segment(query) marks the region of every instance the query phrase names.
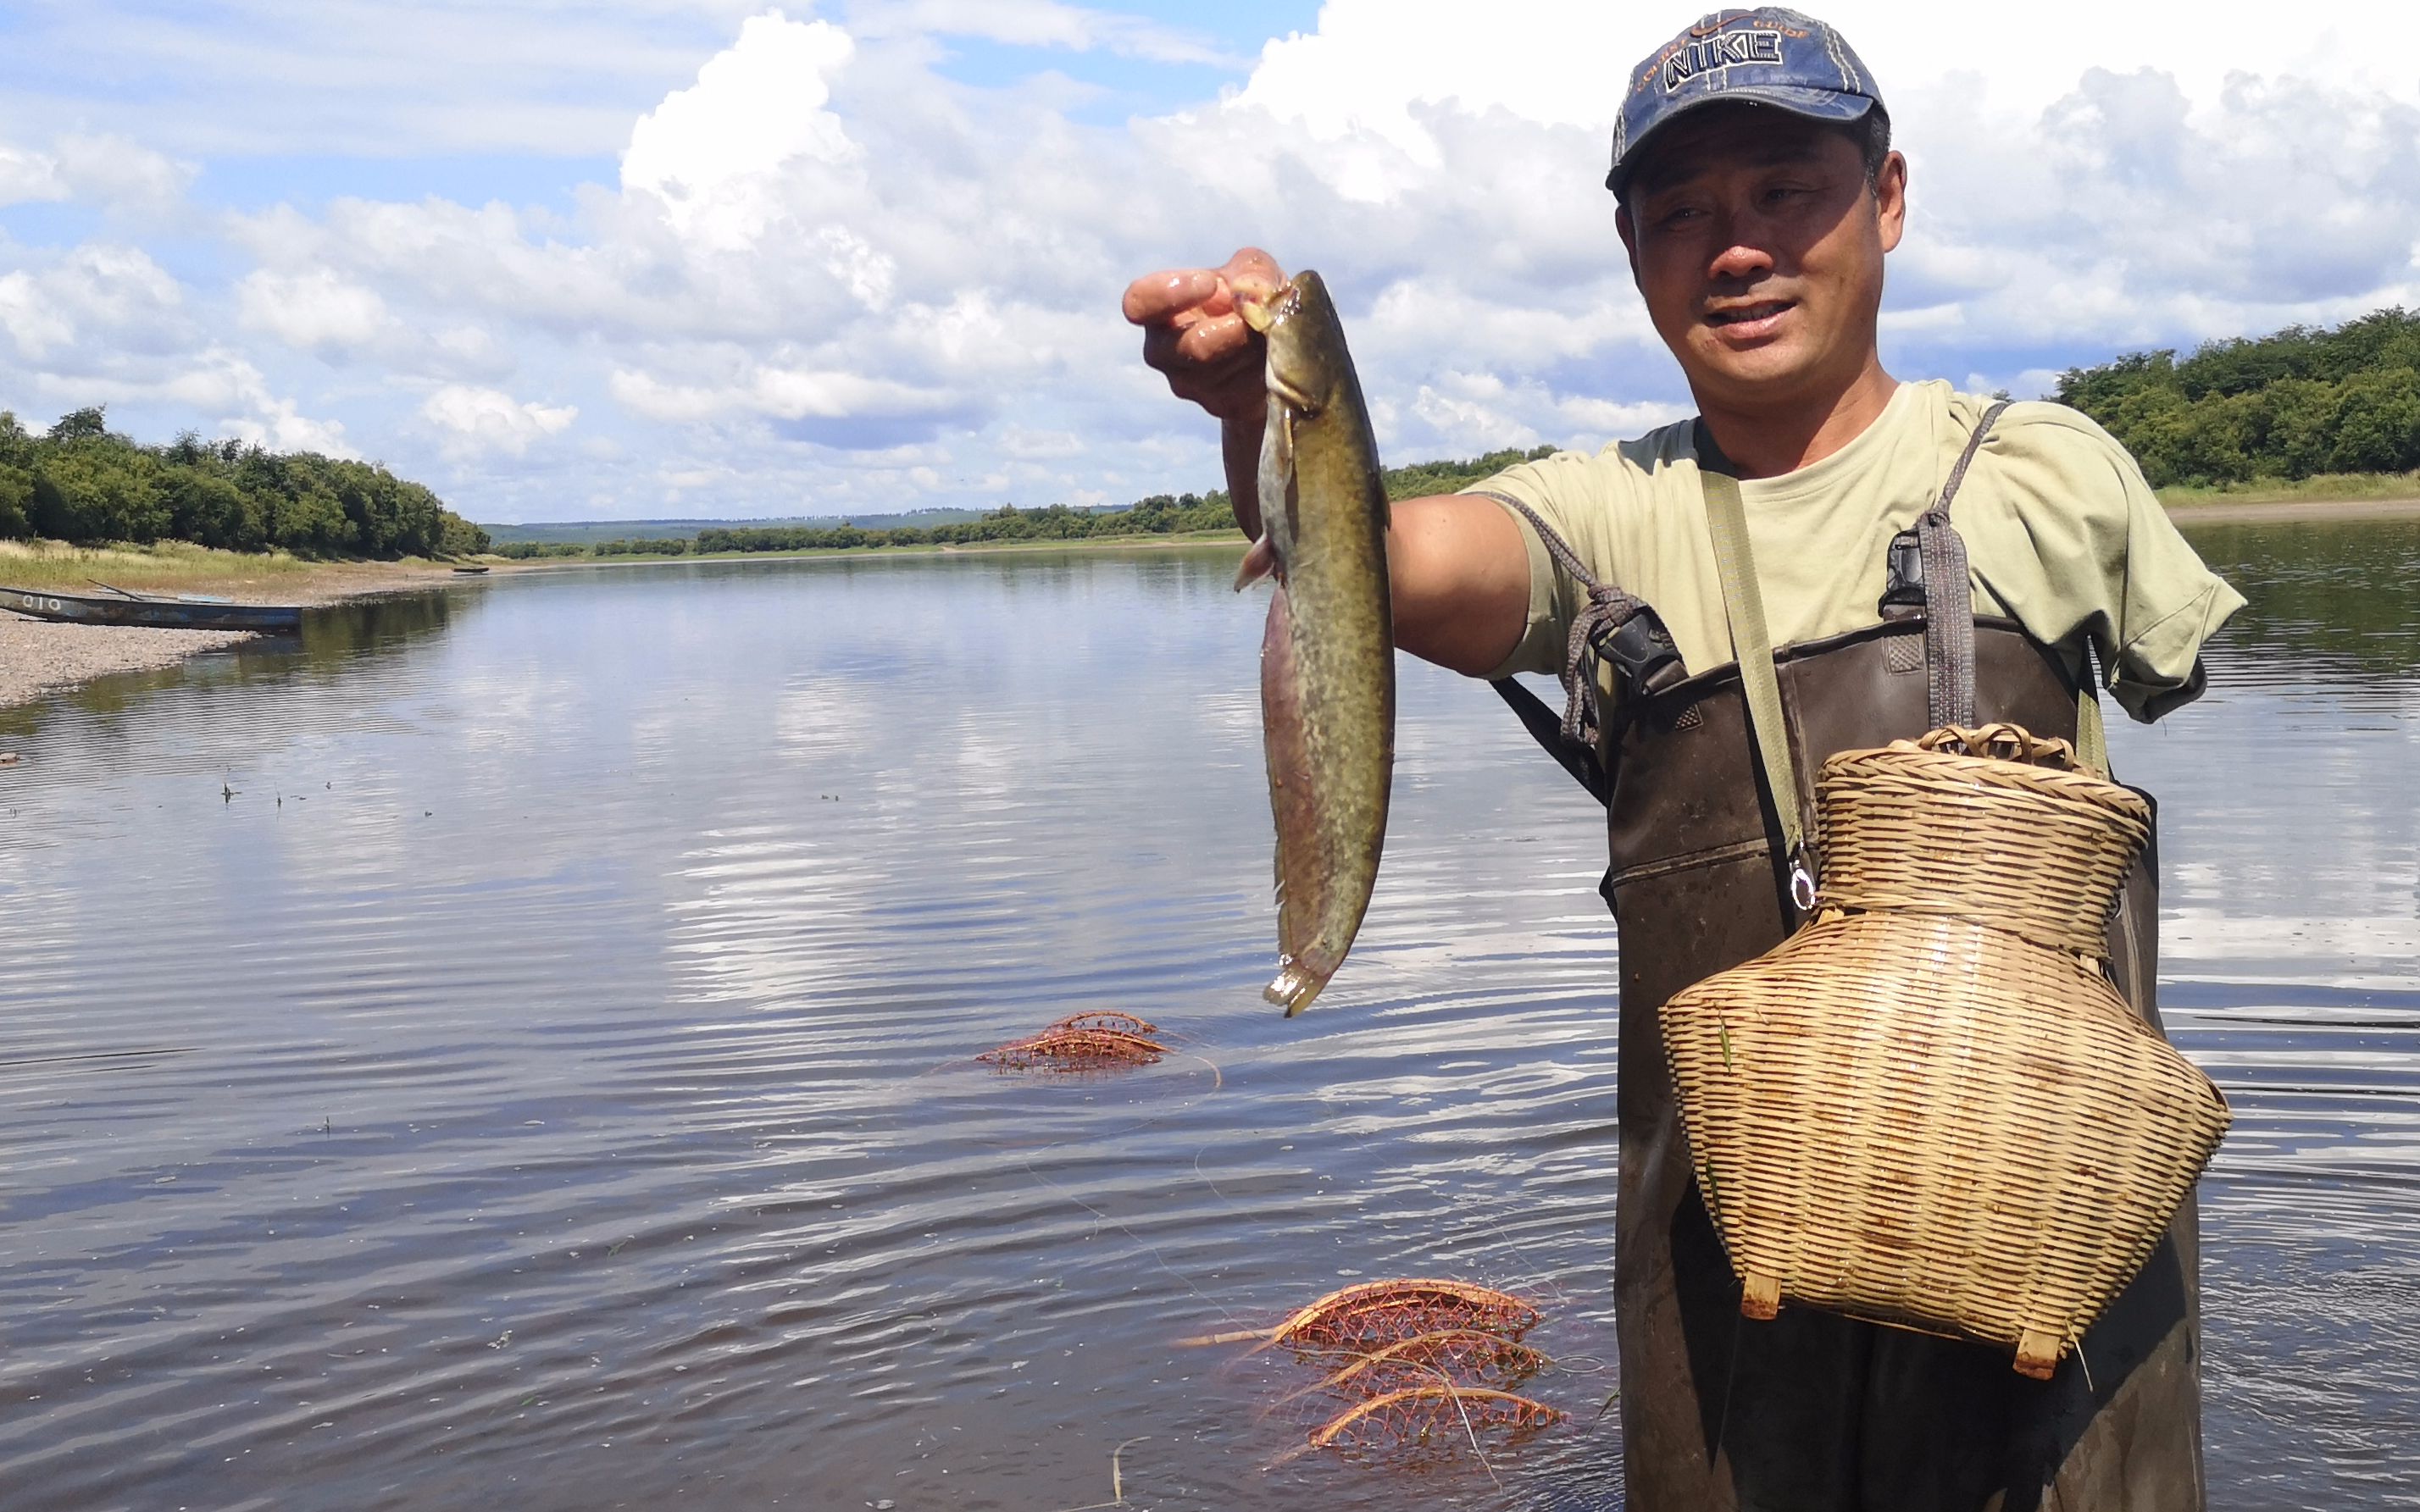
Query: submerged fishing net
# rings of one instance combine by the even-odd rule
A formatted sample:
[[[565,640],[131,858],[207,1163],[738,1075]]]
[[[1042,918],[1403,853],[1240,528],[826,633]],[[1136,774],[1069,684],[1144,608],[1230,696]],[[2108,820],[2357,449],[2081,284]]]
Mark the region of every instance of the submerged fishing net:
[[[1450,1450],[1491,1432],[1522,1440],[1560,1420],[1562,1413],[1533,1399],[1503,1391],[1468,1385],[1431,1384],[1404,1388],[1374,1396],[1344,1411],[1311,1434],[1310,1446],[1323,1448],[1407,1450]]]
[[[1479,1329],[1455,1328],[1417,1335],[1365,1352],[1347,1351],[1344,1363],[1318,1382],[1294,1395],[1297,1397],[1320,1391],[1342,1396],[1375,1396],[1411,1386],[1429,1384],[1478,1385],[1511,1390],[1544,1371],[1549,1363],[1544,1355],[1528,1345]]]
[[[1280,1398],[1277,1408],[1325,1396],[1327,1404],[1312,1406],[1307,1440],[1283,1458],[1323,1448],[1448,1455],[1463,1444],[1478,1450],[1487,1439],[1523,1438],[1560,1419],[1560,1412],[1513,1390],[1545,1370],[1551,1362],[1519,1338],[1541,1320],[1537,1307],[1509,1293],[1468,1283],[1418,1277],[1364,1283],[1323,1296],[1270,1329],[1214,1335],[1187,1343],[1254,1342],[1253,1353],[1280,1348],[1324,1367],[1323,1378]]]
[[[1329,1293],[1294,1314],[1270,1335],[1271,1343],[1301,1349],[1366,1350],[1420,1335],[1453,1330],[1473,1330],[1516,1340],[1539,1322],[1539,1311],[1517,1297],[1489,1288],[1449,1280],[1402,1279],[1366,1283]]]
[[[1047,1027],[1050,1030],[1102,1030],[1150,1038],[1161,1033],[1157,1026],[1136,1015],[1115,1011],[1091,1011],[1066,1015]]]
[[[978,1060],[1002,1068],[1081,1071],[1156,1063],[1170,1049],[1153,1038],[1159,1032],[1155,1025],[1133,1015],[1114,1012],[1092,1012],[1067,1015],[1035,1035],[1009,1042],[977,1056]]]

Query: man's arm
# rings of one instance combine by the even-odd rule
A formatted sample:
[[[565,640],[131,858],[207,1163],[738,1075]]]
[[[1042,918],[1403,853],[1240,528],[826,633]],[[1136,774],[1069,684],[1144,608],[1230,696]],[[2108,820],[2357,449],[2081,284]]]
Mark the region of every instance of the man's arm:
[[[1529,598],[1528,548],[1510,515],[1492,500],[1444,494],[1394,503],[1388,550],[1396,643],[1408,652],[1466,674],[1481,675],[1503,664],[1525,634]],[[1251,535],[1261,533],[1256,469],[1267,413],[1262,341],[1234,311],[1236,286],[1273,288],[1283,280],[1275,261],[1256,249],[1243,249],[1219,270],[1178,270],[1138,278],[1125,292],[1124,314],[1144,331],[1144,361],[1166,377],[1175,396],[1194,401],[1221,423],[1223,462],[1238,523]]]

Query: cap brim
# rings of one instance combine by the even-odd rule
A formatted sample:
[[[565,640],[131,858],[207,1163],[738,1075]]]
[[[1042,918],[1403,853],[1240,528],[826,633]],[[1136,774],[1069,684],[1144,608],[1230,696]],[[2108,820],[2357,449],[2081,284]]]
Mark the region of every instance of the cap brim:
[[[1621,194],[1644,149],[1656,136],[1666,131],[1673,122],[1708,106],[1730,103],[1764,104],[1806,118],[1844,124],[1865,118],[1878,104],[1869,97],[1820,88],[1777,85],[1742,86],[1715,91],[1675,108],[1637,139],[1628,145],[1620,161],[1613,164],[1606,181],[1608,190]]]

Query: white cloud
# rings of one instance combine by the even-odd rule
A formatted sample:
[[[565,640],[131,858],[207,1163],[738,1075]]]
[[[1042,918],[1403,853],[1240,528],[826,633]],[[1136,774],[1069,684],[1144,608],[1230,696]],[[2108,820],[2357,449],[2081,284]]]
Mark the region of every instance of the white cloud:
[[[1842,32],[1878,78],[1897,117],[1913,102],[1950,98],[2027,116],[2070,92],[2087,68],[2121,72],[2149,68],[2176,79],[2189,96],[2207,102],[2237,75],[2300,77],[2354,92],[2392,94],[2410,100],[2419,92],[2408,59],[2397,48],[2375,46],[2376,22],[2369,11],[2334,15],[2237,0],[2200,8],[2189,27],[2159,8],[2112,6],[2104,0],[2035,0],[2018,26],[1991,10],[1945,8],[1930,0],[1829,0],[1820,14]],[[1408,146],[1423,139],[1409,106],[1450,100],[1466,111],[1499,108],[1534,122],[1610,131],[1628,63],[1645,56],[1686,23],[1686,16],[1585,0],[1491,0],[1485,27],[1473,27],[1464,0],[1325,0],[1315,31],[1269,41],[1234,107],[1264,110],[1330,138],[1363,130]]]
[[[325,268],[287,273],[263,268],[241,279],[237,291],[241,316],[248,325],[266,331],[293,347],[333,356],[370,345],[382,335],[390,323],[385,304],[377,293]]]
[[[0,206],[29,202],[58,200],[68,197],[68,190],[58,174],[54,159],[0,141]]]
[[[300,414],[292,400],[265,398],[256,406],[255,414],[224,418],[215,431],[276,451],[307,451],[339,458],[359,459],[361,454],[347,441],[344,424],[334,421],[322,421]]]
[[[674,92],[636,124],[621,163],[625,193],[652,196],[674,229],[711,250],[736,253],[752,247],[784,209],[780,193],[782,176],[798,159],[829,165],[850,163],[861,154],[836,115],[824,108],[830,99],[829,76],[844,68],[855,50],[849,35],[827,22],[795,23],[775,10],[745,22],[735,43],[701,67],[695,85]]]
[[[1198,37],[1133,17],[1047,0],[893,0],[878,8],[870,6],[851,17],[851,26],[868,37],[923,33],[975,37],[1021,46],[1086,52],[1099,50],[1163,62],[1224,64],[1232,61]]]
[[[45,201],[80,201],[104,209],[160,212],[178,204],[195,173],[194,167],[146,148],[122,136],[70,134],[55,138],[46,152],[0,141],[0,205]]]
[[[34,363],[56,361],[81,341],[97,338],[152,350],[184,326],[183,288],[141,249],[113,243],[85,243],[56,257],[0,276],[0,328],[23,361]]]
[[[928,437],[957,413],[964,401],[951,393],[845,371],[768,364],[750,364],[721,381],[675,383],[641,371],[616,370],[608,384],[612,395],[629,411],[666,424],[731,425],[751,421],[768,421],[794,437],[818,439],[831,445],[862,450],[879,449],[898,440]]]
[[[52,304],[33,274],[21,270],[0,276],[0,332],[8,338],[22,361],[38,363],[75,339],[75,326],[63,311]]]
[[[534,442],[566,430],[579,414],[576,407],[517,401],[503,391],[451,383],[430,393],[420,408],[421,416],[443,433],[443,445],[451,455],[471,455],[499,452],[517,456],[525,454]]]
[[[1407,459],[1507,444],[1592,444],[1673,418],[1685,397],[1630,287],[1601,176],[1621,69],[1679,21],[1588,0],[1496,0],[1481,28],[1446,0],[1328,0],[1311,32],[1269,42],[1236,89],[1120,123],[1094,116],[1100,94],[1059,79],[974,86],[952,79],[953,39],[1186,62],[1212,59],[1210,44],[1136,17],[1049,0],[902,0],[793,12],[515,13],[499,21],[494,58],[365,16],[371,40],[342,45],[308,19],[237,68],[274,69],[328,117],[331,142],[380,128],[411,144],[540,141],[619,159],[618,172],[540,204],[356,198],[248,211],[215,223],[230,272],[186,288],[127,237],[61,252],[0,246],[0,399],[105,391],[272,430],[341,412],[350,436],[407,471],[453,469],[500,512],[601,496],[600,510],[644,515],[686,486],[733,512],[1136,495],[1213,480],[1212,432],[1142,367],[1114,305],[1124,281],[1148,267],[1217,260],[1246,240],[1325,271],[1340,298],[1388,455]],[[1902,0],[1839,0],[1826,8],[1881,75],[1915,170],[1912,232],[1892,264],[1885,353],[1908,377],[1942,372],[2035,392],[2048,372],[2118,349],[2338,318],[2420,292],[2420,86],[2394,57],[2351,46],[2350,23],[2245,7],[2190,28],[2076,0],[2043,0],[2024,24]],[[0,151],[0,202],[68,197],[131,206],[189,170],[58,142]],[[374,98],[352,116],[304,85],[318,63]],[[129,47],[206,44],[172,25]],[[649,467],[602,466],[592,447],[612,442]],[[590,35],[594,59],[554,57]]]

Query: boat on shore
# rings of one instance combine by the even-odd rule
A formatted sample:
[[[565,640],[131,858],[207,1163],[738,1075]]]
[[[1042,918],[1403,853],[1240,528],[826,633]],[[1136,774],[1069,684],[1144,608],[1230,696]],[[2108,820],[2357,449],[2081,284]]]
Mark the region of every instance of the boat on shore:
[[[253,604],[199,595],[151,595],[112,589],[112,596],[85,595],[0,586],[0,608],[35,619],[77,624],[293,634],[299,631],[302,610],[300,607]]]

